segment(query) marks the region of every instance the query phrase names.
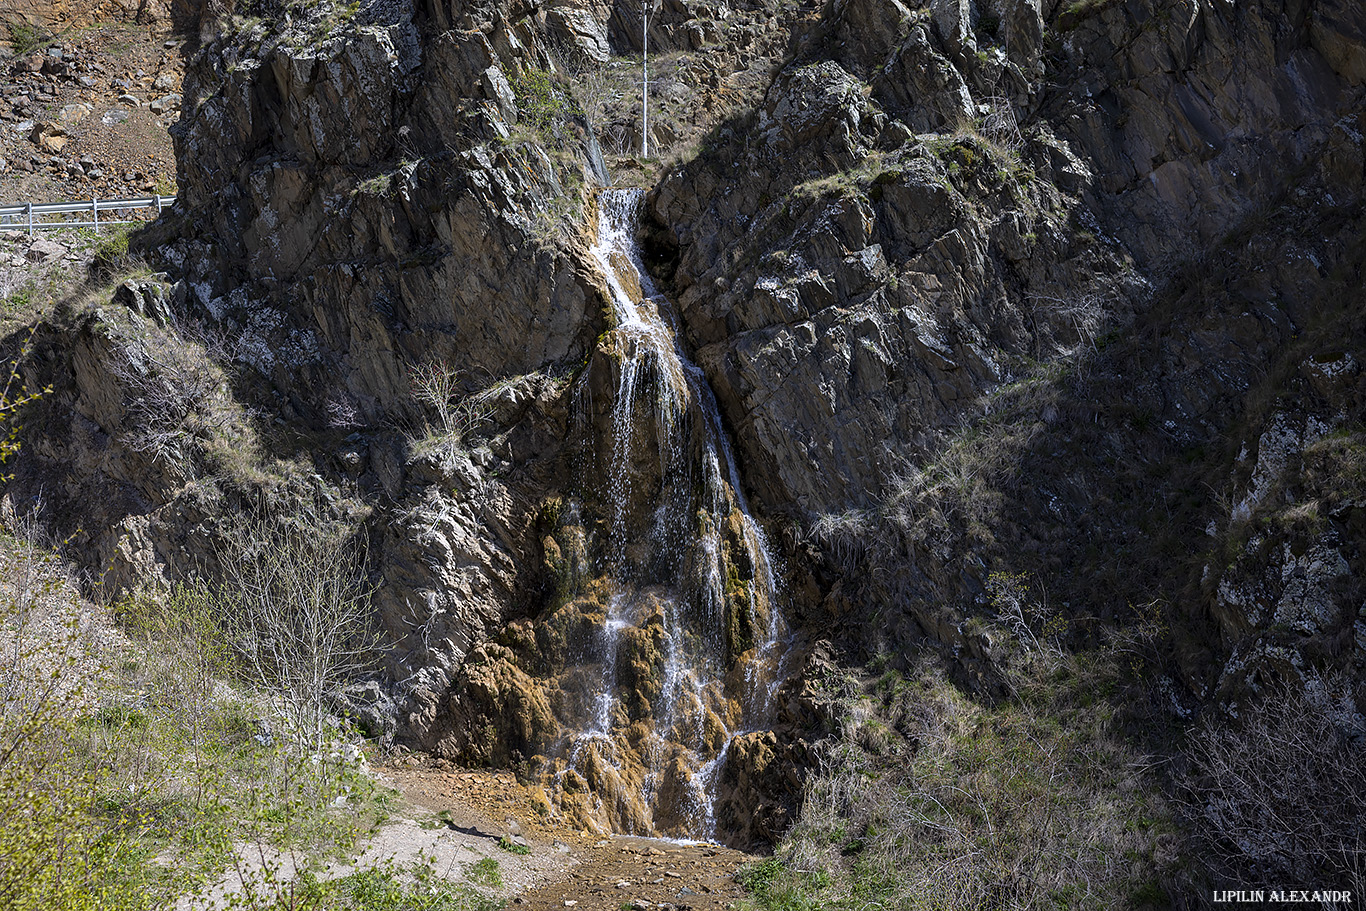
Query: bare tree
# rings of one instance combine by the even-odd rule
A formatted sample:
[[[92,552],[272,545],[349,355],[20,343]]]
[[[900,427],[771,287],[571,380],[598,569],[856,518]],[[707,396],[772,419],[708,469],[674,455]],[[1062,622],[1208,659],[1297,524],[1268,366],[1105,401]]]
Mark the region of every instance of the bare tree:
[[[1017,153],[1024,147],[1025,142],[1009,99],[1003,96],[993,96],[984,100],[982,106],[986,112],[981,119],[979,127],[981,134],[1009,151]]]
[[[185,443],[196,429],[221,425],[227,416],[223,405],[226,395],[222,373],[205,351],[169,329],[153,328],[140,338],[122,340],[115,344],[107,368],[124,385],[128,447],[172,463],[184,461],[188,456]]]
[[[1044,295],[1035,295],[1030,299],[1034,305],[1034,321],[1036,336],[1039,331],[1039,314],[1043,315],[1049,322],[1062,321],[1069,323],[1080,342],[1095,350],[1094,337],[1112,311],[1112,301],[1104,292],[1094,290],[1069,298]]]
[[[447,362],[439,360],[429,360],[409,366],[410,389],[417,402],[436,414],[438,425],[433,429],[440,445],[452,449],[459,449],[468,435],[476,431],[490,416],[493,410],[492,391],[488,390],[472,393],[465,393],[465,374]]]
[[[321,753],[326,743],[326,724],[331,693],[370,667],[379,641],[370,611],[372,588],[365,574],[366,551],[363,543],[310,509],[291,521],[274,521],[259,513],[244,521],[228,538],[217,553],[226,578],[218,594],[225,628],[246,673],[263,689],[279,694],[284,721],[312,752]]]
[[[1184,802],[1217,873],[1242,881],[1310,882],[1326,878],[1358,893],[1366,886],[1366,726],[1353,703],[1353,685],[1347,676],[1310,674],[1299,684],[1281,683],[1270,686],[1257,704],[1243,710],[1235,724],[1208,720],[1193,733],[1187,750],[1193,765],[1186,782]]]

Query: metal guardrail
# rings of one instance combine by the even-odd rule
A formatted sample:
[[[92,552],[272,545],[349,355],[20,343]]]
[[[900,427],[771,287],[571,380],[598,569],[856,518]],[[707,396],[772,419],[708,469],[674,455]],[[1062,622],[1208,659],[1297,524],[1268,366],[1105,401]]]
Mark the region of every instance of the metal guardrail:
[[[93,227],[97,234],[101,226],[136,223],[146,219],[101,219],[99,212],[110,212],[155,207],[159,216],[164,208],[175,204],[177,197],[156,195],[150,197],[105,200],[94,198],[89,201],[49,203],[26,203],[0,206],[0,227],[26,227],[29,234],[38,229]],[[49,215],[90,214],[90,221],[44,220]]]

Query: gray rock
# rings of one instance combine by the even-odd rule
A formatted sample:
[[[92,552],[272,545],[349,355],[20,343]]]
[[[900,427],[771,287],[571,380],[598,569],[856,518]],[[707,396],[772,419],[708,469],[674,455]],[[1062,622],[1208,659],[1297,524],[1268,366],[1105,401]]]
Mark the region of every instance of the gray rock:
[[[84,104],[67,104],[57,114],[57,120],[68,126],[81,122],[90,116],[90,105]]]
[[[958,69],[935,48],[924,25],[917,25],[910,30],[905,40],[895,51],[873,83],[875,97],[888,111],[897,115],[914,132],[937,131],[954,128],[961,123],[972,122],[976,114],[976,107],[966,81]]]
[[[50,262],[67,254],[68,249],[61,244],[39,236],[30,245],[27,251],[27,257],[30,262]]]
[[[579,52],[586,60],[601,64],[607,62],[611,55],[611,49],[608,40],[606,24],[597,20],[590,8],[578,8],[571,6],[555,6],[547,11],[547,22],[552,32]]]
[[[1325,0],[1318,4],[1311,15],[1310,33],[1313,44],[1338,74],[1351,83],[1359,85],[1366,82],[1366,24],[1357,5],[1350,0]]]
[[[977,10],[973,0],[932,0],[930,5],[932,18],[936,32],[940,39],[955,54],[966,51],[974,51],[976,47],[974,29],[977,19]]]
[[[171,318],[169,306],[170,287],[161,276],[161,280],[154,279],[145,281],[133,279],[125,280],[115,291],[112,302],[123,306],[164,326]]]
[[[154,113],[160,114],[179,109],[182,102],[182,96],[179,94],[168,94],[156,99],[149,104],[149,109]]]

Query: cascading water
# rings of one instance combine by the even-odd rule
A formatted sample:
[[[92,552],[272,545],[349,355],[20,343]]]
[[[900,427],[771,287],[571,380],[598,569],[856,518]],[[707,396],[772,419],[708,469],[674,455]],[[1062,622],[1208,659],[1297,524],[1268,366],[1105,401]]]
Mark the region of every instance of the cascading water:
[[[733,736],[762,722],[777,683],[784,620],[778,606],[773,560],[762,531],[749,512],[715,399],[702,373],[683,353],[671,308],[643,268],[633,234],[643,196],[641,190],[604,190],[598,197],[598,237],[592,251],[607,281],[615,325],[610,336],[619,367],[612,412],[613,451],[604,490],[611,521],[606,560],[612,584],[604,619],[587,661],[602,668],[586,678],[601,687],[584,701],[592,713],[565,746],[567,768],[591,782],[598,801],[614,802],[616,824],[630,833],[710,838],[715,832],[714,794]],[[625,672],[640,676],[639,666],[622,667],[623,636],[657,637],[657,696],[647,708],[623,704],[618,683]],[[658,478],[633,471],[652,445],[658,450]],[[622,759],[627,752],[641,758],[637,769]]]

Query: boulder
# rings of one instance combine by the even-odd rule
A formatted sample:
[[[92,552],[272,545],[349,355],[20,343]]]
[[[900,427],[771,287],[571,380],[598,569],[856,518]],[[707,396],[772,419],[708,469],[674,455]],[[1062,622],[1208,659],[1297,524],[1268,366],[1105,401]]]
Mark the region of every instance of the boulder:
[[[149,280],[128,279],[116,288],[113,297],[113,302],[123,306],[161,325],[167,324],[171,318],[169,305],[170,301],[170,287],[166,284],[164,274]]]
[[[53,154],[59,154],[70,141],[64,126],[50,121],[44,121],[35,125],[29,133],[30,140],[44,151]]]
[[[91,112],[91,106],[81,103],[63,105],[58,114],[58,119],[62,125],[67,126],[75,125],[85,119]]]
[[[29,261],[36,263],[44,263],[51,262],[66,255],[68,251],[67,247],[61,244],[44,237],[38,237],[30,244],[26,254]]]
[[[153,113],[160,114],[179,109],[182,102],[182,96],[179,94],[168,94],[156,99],[149,104],[149,108]]]
[[[550,9],[545,16],[551,33],[581,54],[585,60],[599,64],[607,62],[611,54],[605,22],[599,22],[594,16],[590,9],[567,6],[557,6]]]
[[[937,36],[953,54],[976,50],[974,31],[977,20],[977,10],[973,0],[932,0],[930,7],[932,19]]]

